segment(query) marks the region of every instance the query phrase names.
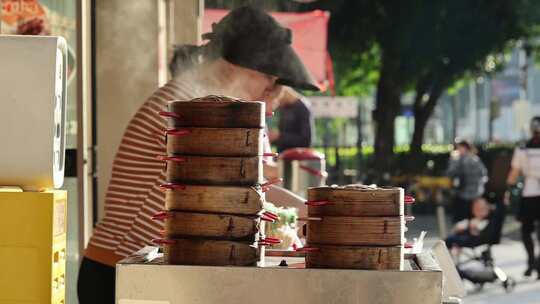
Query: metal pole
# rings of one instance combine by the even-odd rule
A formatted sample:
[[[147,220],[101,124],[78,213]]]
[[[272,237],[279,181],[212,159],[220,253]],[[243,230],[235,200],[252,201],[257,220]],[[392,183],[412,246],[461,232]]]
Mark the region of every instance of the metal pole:
[[[447,236],[446,218],[444,204],[443,206],[442,202],[438,202],[436,207],[437,223],[438,223],[439,237],[444,240]]]
[[[324,152],[326,156],[327,161],[330,154],[329,153],[329,144],[330,146],[329,139],[330,139],[329,128],[330,123],[329,118],[323,118],[324,127],[323,144]]]
[[[522,47],[519,52],[519,58],[518,56],[520,70],[521,70],[520,80],[520,84],[519,97],[522,101],[527,99],[527,90],[528,68],[528,50],[529,46],[527,41],[526,41],[522,43]]]
[[[93,186],[91,178],[92,174],[92,167],[95,166],[95,158],[91,153],[91,130],[93,123],[90,118],[93,112],[91,104],[93,95],[92,90],[92,47],[93,43],[92,38],[92,25],[91,14],[93,9],[91,0],[77,1],[76,13],[77,13],[76,23],[77,29],[77,91],[77,182],[79,217],[78,221],[79,229],[78,241],[79,247],[79,254],[82,255],[93,229],[93,197],[92,192]]]
[[[532,51],[532,48],[529,42],[526,39],[523,43],[521,52],[520,53],[521,75],[521,82],[520,99],[524,100],[528,102],[528,81],[529,57]],[[527,136],[527,128],[520,127],[520,132],[522,136],[522,141],[526,140]]]
[[[457,93],[453,96],[452,101],[452,131],[453,139],[454,141],[457,137],[458,113],[458,100]]]
[[[486,83],[487,90],[489,94],[486,95],[488,99],[488,141],[491,142],[493,141],[493,130],[494,112],[493,114],[494,100],[492,94],[491,87],[491,83],[492,79],[488,77],[488,81]]]
[[[363,144],[362,123],[362,115],[361,117],[362,106],[361,102],[358,102],[358,111],[356,119],[357,129],[357,153],[356,162],[357,160],[356,169],[356,173],[355,182],[358,182],[362,168],[363,150]]]
[[[478,141],[478,125],[477,118],[476,120],[478,108],[477,104],[476,83],[473,81],[469,83],[469,105],[472,111],[468,118],[469,121],[474,120],[472,124],[470,125],[474,125],[474,134],[473,141]]]
[[[489,114],[490,116],[490,109],[489,111],[491,95],[489,90],[490,84],[490,78],[486,77],[485,79],[484,77],[483,88],[483,104],[486,108],[487,106],[488,115],[488,120],[487,118],[488,125],[490,120]],[[488,126],[488,136],[487,140],[489,141],[489,125]],[[481,128],[485,127],[485,125]],[[486,138],[482,139],[485,140],[485,139]]]

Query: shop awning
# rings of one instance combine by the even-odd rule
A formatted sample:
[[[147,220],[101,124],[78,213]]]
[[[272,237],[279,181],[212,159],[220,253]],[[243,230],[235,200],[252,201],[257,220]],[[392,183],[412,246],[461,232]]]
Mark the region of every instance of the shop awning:
[[[317,10],[315,11],[298,13],[288,12],[272,12],[271,14],[280,24],[291,29],[293,33],[293,40],[292,45],[294,49],[300,57],[304,64],[311,73],[323,91],[329,88],[333,92],[334,82],[331,58],[327,50],[327,41],[329,13],[324,11]],[[212,24],[220,21],[228,12],[228,10],[212,9],[206,9],[203,20],[203,33],[211,32]]]

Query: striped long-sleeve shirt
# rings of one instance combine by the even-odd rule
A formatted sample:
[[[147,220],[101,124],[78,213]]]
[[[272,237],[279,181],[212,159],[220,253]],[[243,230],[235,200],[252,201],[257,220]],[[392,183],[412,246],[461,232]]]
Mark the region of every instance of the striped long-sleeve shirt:
[[[185,100],[197,97],[193,85],[178,81],[171,81],[159,89],[143,104],[127,126],[113,163],[111,180],[106,193],[105,202],[105,215],[95,228],[84,256],[90,259],[113,267],[117,261],[151,243],[152,239],[158,238],[163,227],[163,223],[154,221],[150,218],[164,208],[165,195],[159,190],[159,185],[165,182],[164,163],[156,159],[156,155],[166,155],[164,132],[167,126],[167,121],[157,113],[166,110],[167,103],[172,100]]]

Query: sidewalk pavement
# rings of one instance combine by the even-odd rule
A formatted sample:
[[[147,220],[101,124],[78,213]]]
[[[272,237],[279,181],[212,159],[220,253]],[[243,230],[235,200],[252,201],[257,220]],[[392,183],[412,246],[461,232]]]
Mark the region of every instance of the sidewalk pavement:
[[[468,294],[463,300],[463,304],[480,304],[484,303],[491,304],[507,303],[518,304],[540,303],[540,280],[536,280],[536,276],[529,278],[523,277],[523,273],[526,267],[526,255],[522,244],[520,240],[519,230],[520,224],[512,217],[507,217],[503,231],[503,238],[500,244],[493,246],[493,256],[496,264],[518,283],[512,292],[507,293],[500,282],[495,283],[485,284],[482,290],[478,291],[475,286],[467,282],[465,284]],[[419,235],[420,231],[424,230],[428,232],[425,242],[425,247],[430,248],[439,238],[438,227],[435,215],[422,215],[415,218],[414,222],[408,224],[409,231],[405,235],[410,239]],[[448,231],[451,227],[450,222],[447,218]]]
[[[475,291],[474,287],[470,284],[466,284],[468,292],[467,297],[462,301],[466,304],[478,304],[487,303],[491,304],[510,303],[519,304],[540,303],[540,280],[537,280],[535,274],[530,278],[526,278],[522,275],[525,269],[526,261],[525,251],[520,241],[508,238],[504,238],[500,244],[493,247],[493,255],[497,266],[498,266],[517,282],[515,289],[511,292],[507,293],[500,283],[486,284],[481,291]]]

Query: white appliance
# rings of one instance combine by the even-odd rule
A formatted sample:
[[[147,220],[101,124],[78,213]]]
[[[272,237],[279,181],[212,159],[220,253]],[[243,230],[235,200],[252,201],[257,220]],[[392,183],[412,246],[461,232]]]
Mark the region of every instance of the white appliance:
[[[19,186],[26,190],[36,190],[58,188],[62,186],[64,177],[66,101],[67,45],[65,39],[61,37],[0,35],[0,186]]]

